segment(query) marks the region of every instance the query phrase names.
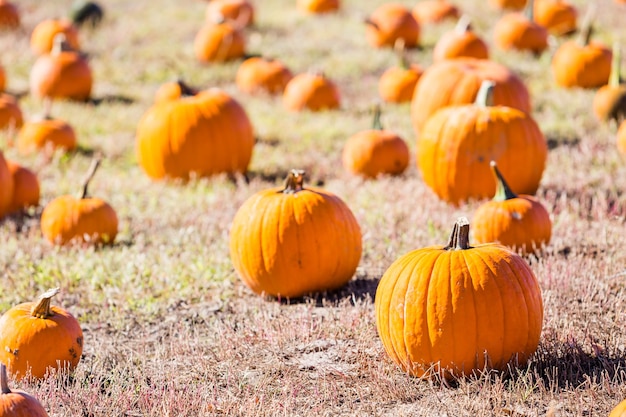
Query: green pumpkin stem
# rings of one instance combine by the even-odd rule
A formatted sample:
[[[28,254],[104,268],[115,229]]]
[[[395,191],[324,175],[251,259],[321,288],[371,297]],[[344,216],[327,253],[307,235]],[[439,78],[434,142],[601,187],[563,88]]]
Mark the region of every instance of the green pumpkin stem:
[[[470,225],[469,220],[465,217],[459,217],[455,223],[447,245],[442,249],[447,250],[464,250],[472,248],[469,244],[469,227]]]
[[[54,288],[47,291],[41,295],[38,303],[32,308],[31,313],[32,316],[38,318],[45,319],[55,314],[50,310],[51,302],[51,298],[60,292],[60,288]]]
[[[379,103],[376,103],[373,107],[373,111],[374,115],[372,125],[372,129],[375,130],[384,130],[381,120],[382,110],[381,112],[381,107]]]
[[[87,198],[88,194],[88,187],[90,182],[94,176],[100,164],[100,158],[94,158],[87,173],[83,182],[82,194],[81,194],[80,198],[83,199]]]
[[[406,70],[410,68],[410,63],[407,58],[406,53],[405,40],[402,38],[398,38],[395,42],[394,44],[394,48],[396,51],[399,59],[400,67],[401,68]]]
[[[510,188],[501,173],[497,166],[496,162],[492,160],[490,163],[490,166],[494,175],[496,179],[496,190],[492,201],[504,201],[519,197],[510,189]]]
[[[621,50],[619,44],[616,40],[613,45],[612,52],[613,52],[611,72],[609,82],[609,86],[614,87],[619,87],[621,80]]]
[[[10,394],[12,391],[9,389],[8,384],[8,378],[7,371],[6,367],[4,363],[0,363],[0,387],[2,394]]]
[[[303,190],[303,182],[305,171],[297,169],[292,169],[288,175],[285,183],[285,187],[281,193],[288,194],[294,194],[298,192]]]
[[[496,84],[494,81],[488,80],[483,80],[480,87],[475,99],[474,104],[481,107],[490,107],[494,106],[494,91]]]
[[[527,18],[529,21],[534,22],[534,0],[528,0],[526,6],[524,10],[524,14]]]
[[[467,32],[472,30],[471,22],[471,18],[467,15],[463,14],[458,20],[454,30],[459,34],[463,34]]]

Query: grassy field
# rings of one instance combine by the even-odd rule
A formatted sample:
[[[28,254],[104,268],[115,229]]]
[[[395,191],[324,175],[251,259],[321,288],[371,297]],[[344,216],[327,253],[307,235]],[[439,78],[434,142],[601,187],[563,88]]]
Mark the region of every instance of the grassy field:
[[[480,201],[453,208],[442,202],[423,184],[415,164],[415,136],[409,120],[409,105],[384,105],[383,124],[406,139],[412,154],[410,167],[402,177],[363,181],[344,172],[340,165],[342,145],[351,134],[369,127],[380,74],[397,61],[392,50],[373,50],[365,41],[363,20],[382,0],[344,0],[340,14],[320,17],[301,15],[291,0],[256,0],[257,25],[247,31],[248,51],[281,58],[295,73],[321,69],[338,84],[342,95],[342,109],[324,113],[288,113],[277,97],[244,95],[235,88],[234,76],[239,63],[200,65],[193,57],[193,40],[204,19],[205,1],[139,0],[102,0],[107,15],[99,29],[81,31],[82,48],[89,54],[95,78],[94,103],[55,102],[52,115],[66,120],[76,128],[81,150],[71,154],[21,156],[11,145],[15,134],[0,133],[0,148],[6,156],[38,172],[42,190],[41,206],[28,218],[10,217],[0,222],[0,311],[37,296],[50,287],[62,287],[54,302],[71,311],[79,320],[86,336],[83,357],[73,376],[53,376],[42,382],[14,382],[10,385],[35,394],[52,416],[197,416],[201,415],[284,416],[388,415],[393,416],[603,416],[626,395],[626,254],[624,247],[626,208],[626,163],[615,147],[615,125],[600,125],[591,114],[592,90],[561,90],[554,85],[549,66],[554,46],[540,57],[491,49],[492,58],[516,70],[531,91],[534,115],[550,144],[548,161],[538,195],[551,213],[554,235],[545,255],[529,260],[541,286],[546,311],[539,349],[525,369],[464,380],[452,387],[408,377],[389,360],[376,333],[373,301],[379,277],[394,260],[411,249],[445,242],[457,216],[471,217]],[[289,168],[305,168],[309,184],[320,184],[341,197],[353,211],[363,231],[363,255],[355,278],[339,291],[287,301],[267,300],[252,293],[238,278],[228,258],[228,232],[236,210],[252,194],[280,183]],[[246,109],[258,138],[250,169],[250,184],[221,176],[182,184],[151,181],[137,165],[134,149],[136,127],[159,85],[178,76],[199,87],[219,86],[233,95]],[[120,218],[120,232],[114,246],[99,249],[52,247],[41,235],[38,218],[44,205],[61,194],[77,192],[94,153],[103,154],[103,165],[91,184],[91,194],[107,200]],[[1,63],[7,71],[8,91],[24,95],[19,102],[26,118],[42,112],[42,103],[28,95],[28,75],[35,58],[28,49],[28,34],[41,19],[65,14],[72,0],[19,0],[24,30],[0,34]],[[626,9],[609,0],[597,0],[597,38],[609,44],[617,37],[624,44]],[[474,20],[476,29],[492,45],[491,27],[500,15],[478,0],[456,1]],[[428,68],[434,43],[453,23],[422,27],[423,49],[409,51],[410,60]],[[575,0],[581,11],[587,2]]]

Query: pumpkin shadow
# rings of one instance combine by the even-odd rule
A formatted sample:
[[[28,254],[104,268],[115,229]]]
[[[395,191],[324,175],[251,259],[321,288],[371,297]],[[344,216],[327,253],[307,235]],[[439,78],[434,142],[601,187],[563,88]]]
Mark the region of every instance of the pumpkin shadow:
[[[87,102],[92,105],[97,106],[101,104],[121,104],[128,105],[136,103],[136,99],[128,96],[123,95],[109,94],[111,95],[106,95],[99,97],[94,97],[90,98]]]
[[[39,227],[41,215],[44,207],[39,206],[35,207],[32,207],[9,214],[0,219],[0,223],[5,224],[11,232],[22,235],[28,235],[34,233],[39,233]]]
[[[568,147],[573,147],[578,146],[580,142],[580,138],[576,137],[572,137],[557,135],[548,135],[546,138],[546,143],[549,151],[563,146]]]
[[[336,306],[348,300],[352,306],[361,302],[374,300],[380,277],[358,276],[342,287],[335,290],[309,294],[305,296],[297,298],[276,298],[282,305],[302,304],[313,304],[318,307]]]

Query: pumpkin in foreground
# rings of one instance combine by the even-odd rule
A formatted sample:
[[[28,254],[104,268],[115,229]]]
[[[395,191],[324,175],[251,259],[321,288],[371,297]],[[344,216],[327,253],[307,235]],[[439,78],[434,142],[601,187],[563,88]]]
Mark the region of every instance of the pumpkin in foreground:
[[[621,401],[618,405],[614,407],[608,417],[626,417],[626,400]]]
[[[494,198],[478,207],[473,218],[473,235],[476,243],[484,243],[497,242],[524,254],[536,253],[541,250],[542,246],[549,243],[551,236],[552,224],[547,209],[533,196],[515,194],[509,187],[494,161],[491,161],[491,167],[496,179],[496,192]]]
[[[118,220],[115,210],[104,200],[94,197],[88,197],[88,186],[100,163],[100,159],[95,159],[92,164],[84,181],[82,192],[79,198],[69,195],[58,197],[46,205],[41,216],[41,230],[45,238],[53,244],[63,245],[71,243],[113,244],[118,231]]]
[[[56,288],[44,293],[38,301],[22,303],[9,309],[0,319],[0,362],[6,364],[8,371],[20,379],[29,376],[36,378],[44,378],[50,369],[65,370],[71,371],[76,367],[80,360],[83,348],[83,335],[80,325],[74,316],[62,307],[51,305],[51,300],[60,290]]]
[[[239,209],[234,218],[230,233],[230,256],[235,269],[243,281],[256,293],[282,297],[299,297],[309,293],[335,289],[344,285],[353,277],[360,260],[362,248],[360,227],[348,206],[337,196],[323,189],[315,187],[304,187],[303,182],[304,171],[292,170],[288,175],[285,186],[261,191],[249,198]]]
[[[47,413],[39,401],[31,395],[23,391],[19,390],[11,391],[8,385],[8,377],[6,367],[4,363],[0,363],[0,417],[48,417]]]
[[[523,258],[498,243],[469,246],[469,223],[465,217],[455,223],[448,245],[426,247],[412,251],[396,260],[386,271],[380,281],[375,298],[376,325],[387,355],[409,375],[426,378],[438,377],[449,379],[472,375],[490,369],[505,370],[509,364],[523,366],[537,348],[542,330],[543,306],[541,291],[535,275]]]

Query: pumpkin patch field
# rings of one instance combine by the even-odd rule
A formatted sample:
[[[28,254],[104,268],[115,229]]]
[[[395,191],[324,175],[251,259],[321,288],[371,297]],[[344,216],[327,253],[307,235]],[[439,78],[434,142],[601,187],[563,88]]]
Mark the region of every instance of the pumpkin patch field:
[[[33,415],[70,416],[605,416],[622,416],[626,397],[626,91],[626,27],[626,2],[615,0],[194,0],[0,1],[0,416],[10,416],[15,403]]]

